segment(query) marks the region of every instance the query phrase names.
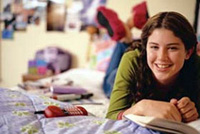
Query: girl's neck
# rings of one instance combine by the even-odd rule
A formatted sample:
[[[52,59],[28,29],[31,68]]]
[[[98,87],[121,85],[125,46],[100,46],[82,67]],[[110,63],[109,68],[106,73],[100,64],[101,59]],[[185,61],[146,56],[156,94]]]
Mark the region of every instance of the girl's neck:
[[[165,85],[158,83],[156,83],[156,89],[161,90],[167,92],[171,89],[172,85]]]
[[[156,81],[156,86],[155,84],[156,88],[156,89],[161,90],[167,92],[173,88],[176,82],[176,80],[173,80],[173,81],[162,83],[158,81]]]
[[[154,76],[154,79],[156,83],[155,85],[157,89],[165,91],[169,91],[169,90],[173,88],[171,87],[175,87],[173,86],[177,83],[178,75],[180,74],[176,74],[174,77],[167,81],[161,81],[157,80]]]

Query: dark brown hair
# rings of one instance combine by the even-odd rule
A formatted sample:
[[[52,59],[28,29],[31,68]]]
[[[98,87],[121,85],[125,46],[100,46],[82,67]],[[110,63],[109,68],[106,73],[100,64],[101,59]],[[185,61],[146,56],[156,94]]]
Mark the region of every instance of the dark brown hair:
[[[152,33],[155,29],[164,28],[169,30],[173,32],[175,36],[181,39],[184,45],[186,50],[188,50],[192,48],[194,48],[193,54],[191,56],[189,60],[185,61],[183,68],[180,70],[180,74],[178,78],[178,84],[176,85],[174,90],[170,91],[169,96],[169,98],[165,98],[168,102],[172,97],[179,99],[184,96],[187,96],[193,101],[197,104],[199,95],[199,90],[197,78],[197,72],[196,57],[197,59],[196,50],[197,39],[193,28],[188,21],[184,16],[176,12],[161,12],[150,18],[144,26],[142,30],[141,38],[141,42],[133,44],[132,48],[138,48],[141,52],[141,54],[138,60],[139,65],[137,77],[137,82],[136,86],[133,86],[134,90],[133,89],[133,94],[136,102],[142,99],[147,98],[152,98],[156,99],[155,94],[155,89],[154,91],[155,86],[155,82],[153,78],[152,73],[150,69],[147,64],[147,60],[146,47],[148,39],[148,38]]]

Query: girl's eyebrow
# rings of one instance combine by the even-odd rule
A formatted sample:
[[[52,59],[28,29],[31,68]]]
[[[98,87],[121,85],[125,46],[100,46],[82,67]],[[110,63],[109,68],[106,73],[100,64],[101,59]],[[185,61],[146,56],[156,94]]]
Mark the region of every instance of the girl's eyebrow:
[[[167,46],[175,45],[179,45],[181,44],[175,42],[173,43],[168,43]],[[159,43],[153,42],[149,42],[149,44],[159,45]]]
[[[154,42],[149,42],[149,44],[160,45],[158,43]]]
[[[175,45],[181,45],[178,43],[171,43],[167,44],[168,46]]]

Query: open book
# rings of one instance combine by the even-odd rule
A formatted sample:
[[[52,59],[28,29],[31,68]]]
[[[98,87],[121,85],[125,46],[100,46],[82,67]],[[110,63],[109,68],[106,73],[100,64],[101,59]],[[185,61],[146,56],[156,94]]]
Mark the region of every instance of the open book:
[[[189,123],[185,123],[173,121],[165,119],[158,118],[145,116],[141,116],[130,114],[124,116],[125,118],[133,121],[139,125],[143,126],[144,127],[159,131],[166,132],[174,134],[200,134],[200,119],[197,120]]]

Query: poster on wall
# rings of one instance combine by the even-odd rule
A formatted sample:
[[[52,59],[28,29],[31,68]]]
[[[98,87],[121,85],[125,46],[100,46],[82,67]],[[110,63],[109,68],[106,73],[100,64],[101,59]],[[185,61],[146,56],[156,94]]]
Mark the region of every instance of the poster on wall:
[[[95,20],[96,12],[97,8],[106,4],[106,0],[73,0],[69,6],[68,4],[67,15],[66,25],[66,29],[69,33],[69,31],[75,31],[79,32],[81,30],[86,30],[84,29],[88,26],[97,26],[97,24]]]
[[[2,39],[13,39],[13,35],[15,23],[15,18],[13,14],[12,15],[12,11],[11,9],[13,1],[11,0],[5,0],[1,3],[4,3],[0,6],[2,6],[3,12],[1,12],[1,13],[0,17],[1,15],[0,22],[3,23],[4,23],[4,27],[2,29],[1,34],[2,32],[1,36],[2,34]]]
[[[77,1],[73,1],[69,7],[68,6],[67,11],[66,26],[66,31],[69,32],[79,32],[81,28],[82,23],[80,19],[80,12],[83,8],[83,5],[82,0],[75,0]]]
[[[95,20],[96,12],[96,11],[99,6],[104,6],[106,4],[106,0],[82,0],[83,6],[83,8],[80,12],[80,18],[83,24],[82,25],[83,27],[89,25],[91,25],[96,26],[97,24]]]
[[[3,12],[1,12],[0,21],[2,22],[11,18],[10,16],[15,16],[16,18],[16,15],[23,15],[23,18],[28,17],[28,21],[31,17],[35,18],[40,17],[44,17],[44,15],[46,11],[46,4],[47,3],[46,1],[36,0],[3,0],[3,2],[2,6]],[[21,16],[20,18],[22,18]]]
[[[23,8],[26,9],[28,16],[27,14],[28,18],[28,21],[27,19],[28,24],[32,24],[39,25],[41,20],[44,20],[42,21],[46,20],[46,10],[47,0],[23,0]]]
[[[64,31],[65,27],[66,13],[65,3],[64,2],[56,1],[58,2],[52,1],[48,1],[47,6],[47,31]]]
[[[2,11],[0,14],[0,23],[4,23],[4,26],[1,32],[2,32],[2,39],[13,39],[14,32],[17,31],[26,31],[28,24],[34,24],[39,25],[40,19],[42,15],[44,15],[46,7],[46,1],[36,0],[3,0],[2,5],[1,5],[3,10]]]
[[[27,23],[27,16],[26,11],[23,7],[23,1],[21,0],[14,0],[12,4],[11,5],[11,12],[12,12],[15,19],[14,24],[14,30],[19,31],[26,31]]]
[[[69,31],[67,32],[73,31],[78,32],[81,30],[85,30],[87,26],[95,26],[98,24],[95,20],[96,10],[98,7],[106,4],[106,0],[2,0],[3,6],[3,11],[0,15],[0,23],[5,23],[5,27],[1,30],[4,39],[8,39],[13,38],[13,35],[15,31],[26,31],[27,25],[32,24],[39,25],[41,21],[42,20],[46,21],[46,27],[47,31]]]

